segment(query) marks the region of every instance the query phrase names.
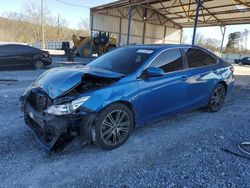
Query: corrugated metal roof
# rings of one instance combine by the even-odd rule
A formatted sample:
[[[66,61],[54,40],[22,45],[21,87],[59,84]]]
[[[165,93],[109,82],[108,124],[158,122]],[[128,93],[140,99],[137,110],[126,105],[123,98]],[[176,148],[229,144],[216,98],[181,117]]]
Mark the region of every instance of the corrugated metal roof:
[[[133,6],[132,20],[140,21],[149,23],[157,25],[164,25],[171,26],[177,28],[193,27],[195,17],[195,13],[197,5],[197,0],[122,0],[103,5],[97,7],[91,8],[91,12],[93,13],[110,15],[120,17],[127,19],[127,9],[129,6]],[[250,0],[201,0],[202,3],[199,12],[198,26],[211,26],[239,24],[250,23]]]

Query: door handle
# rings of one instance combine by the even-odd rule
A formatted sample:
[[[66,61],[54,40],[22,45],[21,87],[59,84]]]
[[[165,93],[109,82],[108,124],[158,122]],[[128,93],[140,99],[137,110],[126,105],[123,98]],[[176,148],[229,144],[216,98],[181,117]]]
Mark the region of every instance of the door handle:
[[[182,76],[180,80],[183,82],[187,81],[188,77],[186,76]]]
[[[213,69],[213,71],[212,72],[217,74],[218,73],[218,69]]]

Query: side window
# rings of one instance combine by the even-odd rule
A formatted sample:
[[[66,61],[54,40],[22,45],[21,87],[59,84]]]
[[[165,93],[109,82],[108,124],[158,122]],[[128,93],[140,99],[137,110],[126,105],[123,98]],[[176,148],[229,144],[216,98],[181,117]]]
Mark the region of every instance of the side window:
[[[186,48],[188,49],[184,49],[184,51],[186,55],[188,61],[189,67],[190,68],[199,67],[203,66],[216,64],[216,59],[207,53],[202,50],[194,48]]]
[[[1,52],[6,53],[4,54],[9,54],[14,52],[14,49],[12,45],[3,45],[1,48]]]
[[[36,49],[32,47],[24,45],[20,46],[16,46],[16,51],[21,53],[32,52],[36,51]]]
[[[165,73],[181,70],[183,69],[183,62],[181,53],[179,49],[170,49],[172,50],[167,50],[163,52],[155,58],[153,62],[151,63],[150,67],[157,67],[163,69]]]

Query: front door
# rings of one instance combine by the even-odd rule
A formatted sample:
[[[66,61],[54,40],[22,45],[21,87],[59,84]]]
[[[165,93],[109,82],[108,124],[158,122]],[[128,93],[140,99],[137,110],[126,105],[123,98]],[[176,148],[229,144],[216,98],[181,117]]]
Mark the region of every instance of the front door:
[[[179,49],[171,49],[164,51],[157,56],[149,66],[152,67],[157,67],[163,69],[165,74],[163,76],[147,78],[148,79],[138,79],[138,85],[140,92],[138,98],[136,102],[136,108],[138,119],[141,119],[143,122],[150,121],[164,115],[179,111],[185,107],[187,98],[187,94],[188,82],[186,74],[186,70],[184,70],[183,58]]]
[[[18,67],[23,65],[26,64],[25,58],[24,54],[22,50],[22,46],[18,45],[4,45],[0,47],[0,68],[9,67]]]

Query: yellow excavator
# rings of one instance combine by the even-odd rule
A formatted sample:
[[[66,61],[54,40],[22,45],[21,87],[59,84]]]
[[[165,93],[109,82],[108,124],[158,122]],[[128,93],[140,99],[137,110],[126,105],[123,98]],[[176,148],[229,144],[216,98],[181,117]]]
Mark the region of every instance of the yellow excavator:
[[[81,57],[90,57],[93,55],[91,54],[96,54],[101,55],[116,48],[117,44],[117,39],[113,37],[110,36],[110,33],[101,31],[94,31],[92,36],[94,36],[92,38],[89,36],[84,37],[80,36],[73,35],[72,38],[74,45],[72,50],[75,55],[79,55]]]

